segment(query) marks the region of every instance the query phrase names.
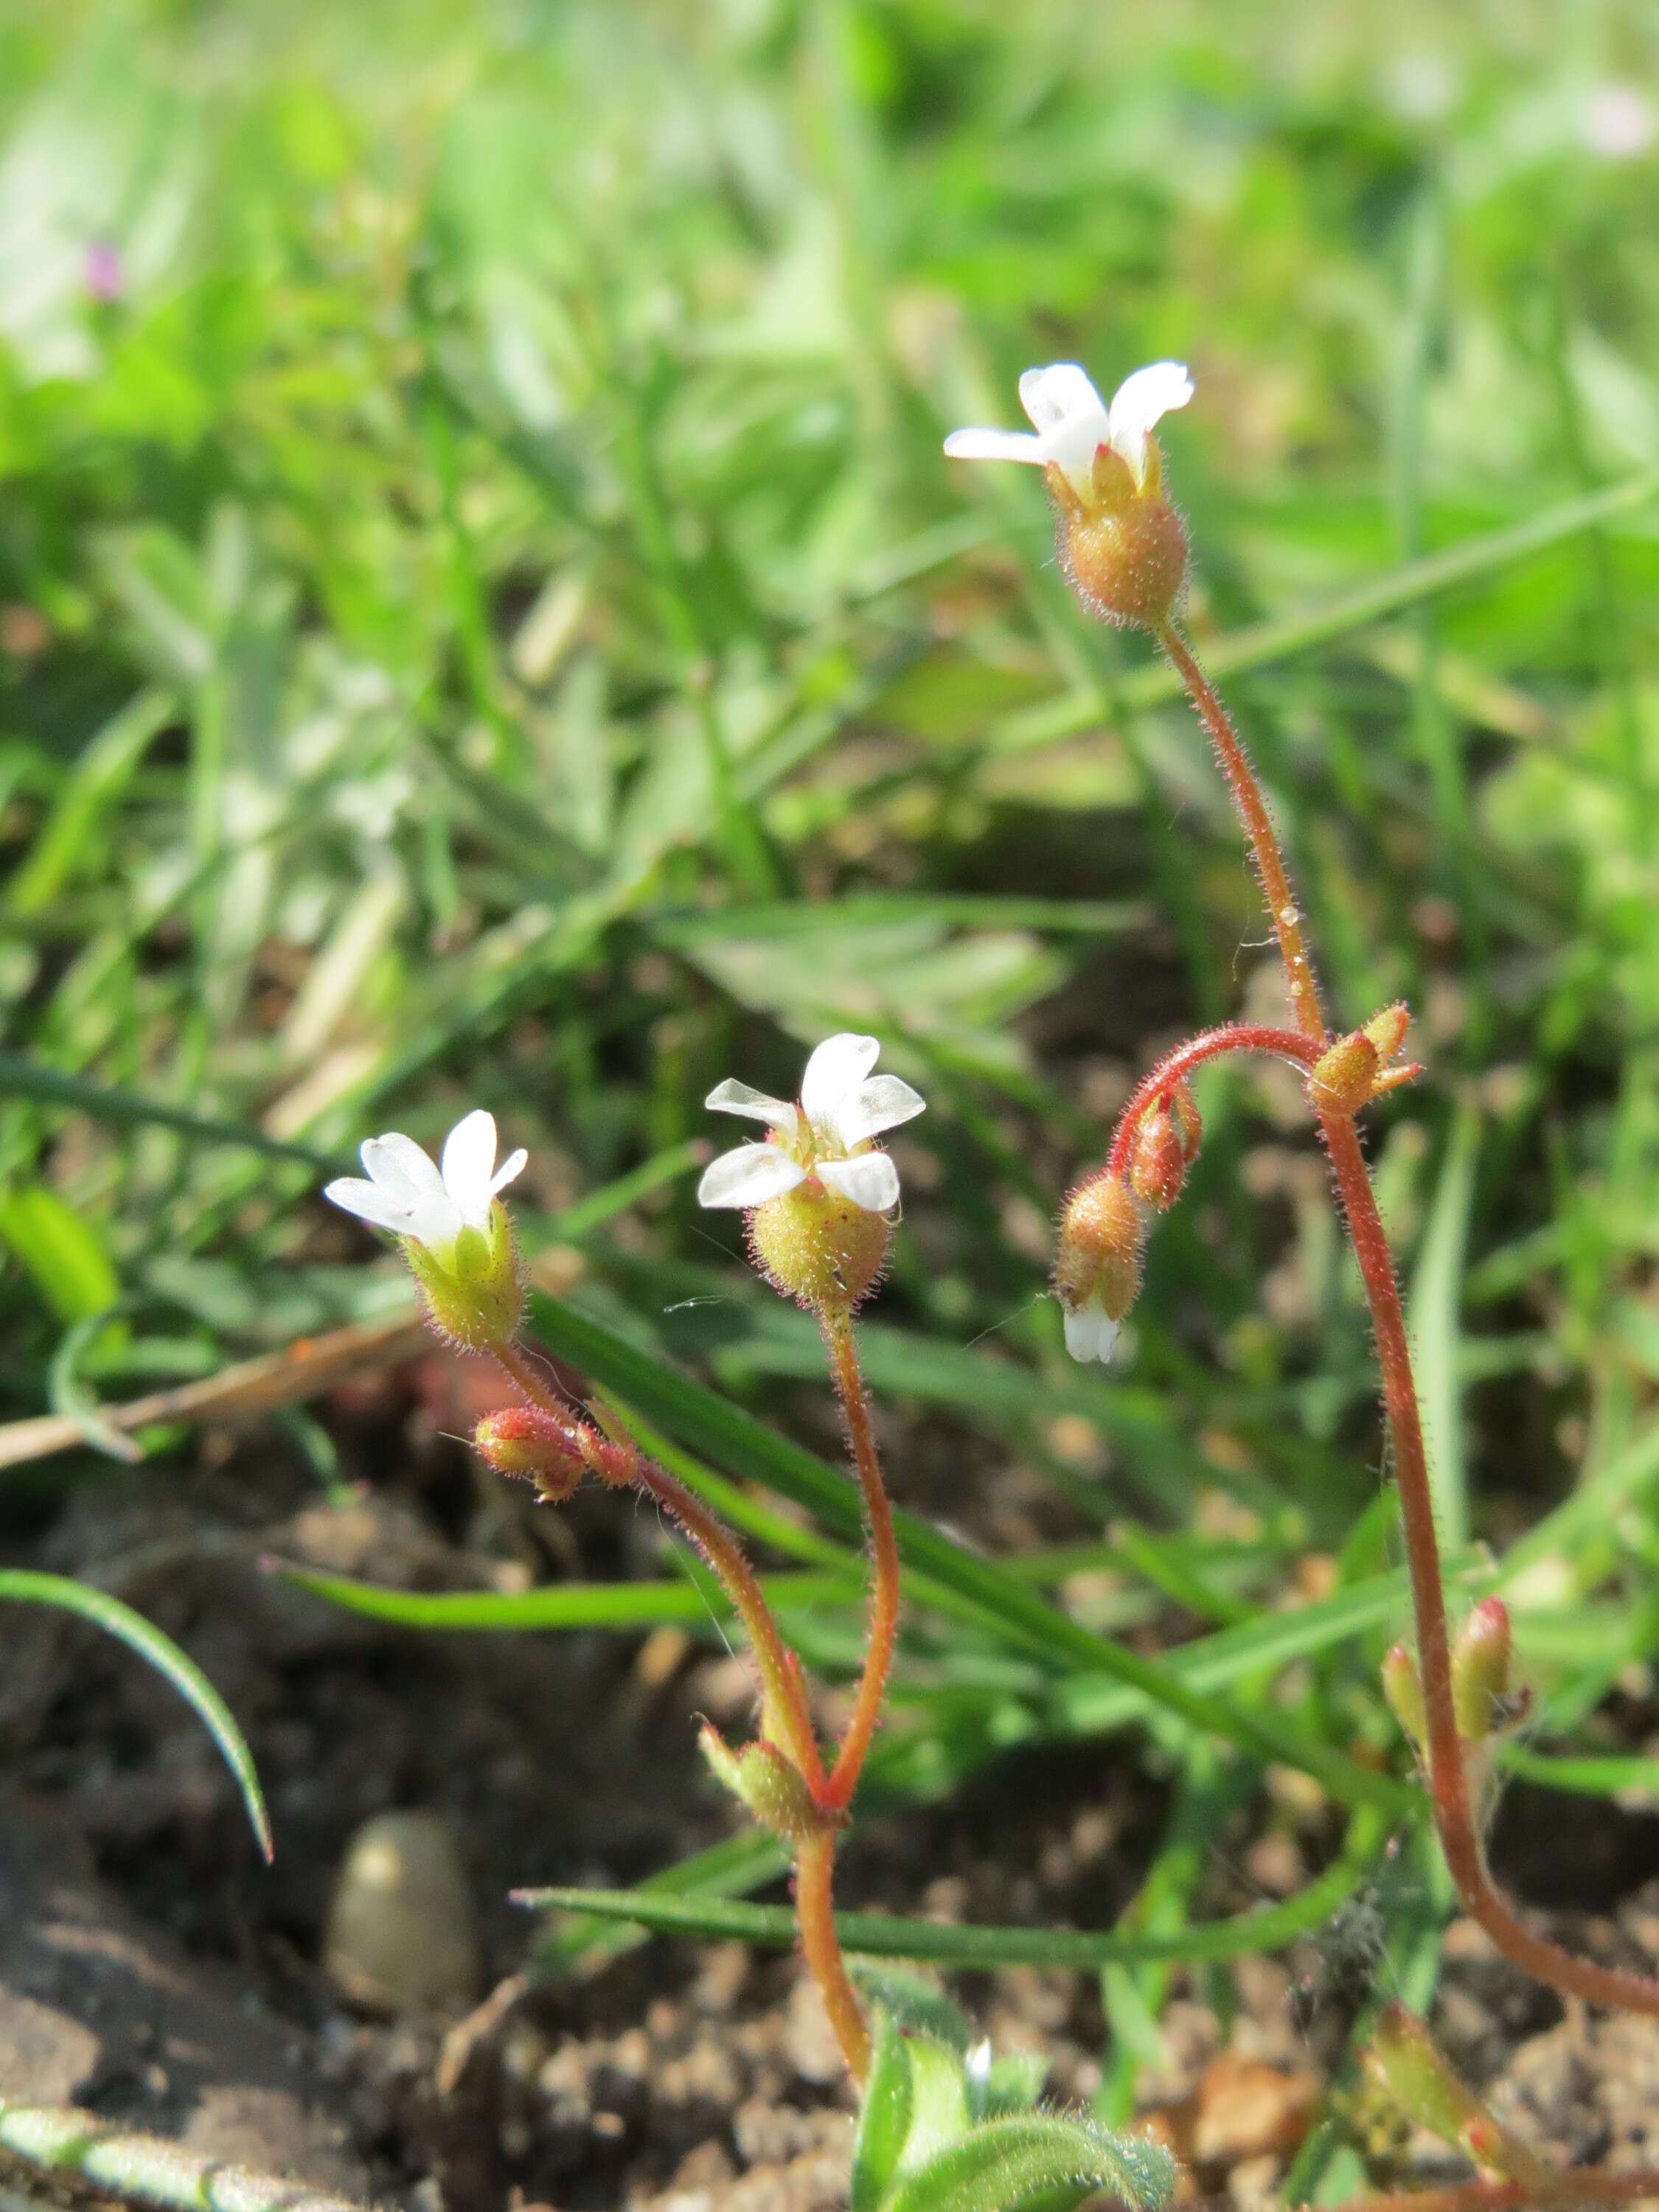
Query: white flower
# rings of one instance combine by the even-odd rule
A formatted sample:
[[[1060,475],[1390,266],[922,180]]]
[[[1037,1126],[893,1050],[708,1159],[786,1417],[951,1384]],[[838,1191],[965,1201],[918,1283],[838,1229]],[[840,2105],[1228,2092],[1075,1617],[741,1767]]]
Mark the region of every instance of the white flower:
[[[1058,465],[1083,500],[1090,499],[1097,450],[1109,445],[1127,464],[1138,488],[1145,483],[1148,434],[1165,413],[1187,404],[1194,389],[1184,363],[1164,361],[1137,370],[1122,382],[1108,408],[1085,369],[1073,362],[1029,369],[1019,379],[1019,395],[1036,434],[976,428],[955,431],[945,439],[944,451],[951,458],[1013,461],[1041,466]]]
[[[899,1176],[888,1154],[870,1148],[870,1139],[925,1111],[925,1102],[911,1086],[893,1075],[871,1075],[881,1047],[875,1037],[842,1032],[818,1046],[807,1062],[799,1105],[773,1098],[732,1079],[719,1084],[704,1102],[708,1109],[762,1121],[769,1127],[766,1140],[744,1144],[714,1160],[702,1178],[697,1198],[704,1207],[752,1208],[795,1188],[811,1176],[867,1212],[887,1213],[899,1200]]]
[[[1109,1363],[1121,1325],[1107,1316],[1101,1297],[1097,1291],[1074,1310],[1062,1309],[1066,1346],[1073,1358],[1085,1364],[1097,1359],[1103,1364]]]
[[[489,1237],[496,1194],[524,1170],[528,1154],[520,1147],[495,1170],[497,1133],[492,1115],[476,1109],[452,1128],[444,1146],[441,1169],[409,1136],[392,1132],[365,1141],[360,1153],[369,1179],[345,1178],[330,1182],[324,1194],[331,1202],[367,1222],[424,1247],[442,1265],[452,1261],[461,1232],[469,1227]]]

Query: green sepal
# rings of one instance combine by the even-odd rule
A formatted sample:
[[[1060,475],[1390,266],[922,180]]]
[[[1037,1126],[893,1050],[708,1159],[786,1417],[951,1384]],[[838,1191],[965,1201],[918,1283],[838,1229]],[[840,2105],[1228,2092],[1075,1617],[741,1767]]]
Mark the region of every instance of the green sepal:
[[[757,1740],[735,1753],[710,1724],[705,1724],[699,1735],[700,1747],[718,1779],[744,1804],[758,1823],[784,1842],[796,1845],[822,1835],[840,1823],[836,1815],[826,1815],[815,1805],[804,1778],[786,1755],[769,1741]]]
[[[504,1348],[514,1339],[523,1317],[524,1293],[508,1215],[499,1200],[492,1206],[488,1231],[464,1226],[453,1246],[437,1252],[410,1237],[402,1238],[400,1246],[434,1328],[465,1350],[487,1352]]]

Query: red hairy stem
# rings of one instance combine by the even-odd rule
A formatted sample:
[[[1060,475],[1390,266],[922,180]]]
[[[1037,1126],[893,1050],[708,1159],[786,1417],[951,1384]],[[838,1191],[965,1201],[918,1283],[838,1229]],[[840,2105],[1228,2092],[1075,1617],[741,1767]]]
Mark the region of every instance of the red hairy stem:
[[[1489,1877],[1473,1810],[1454,1704],[1443,1584],[1430,1480],[1409,1343],[1392,1261],[1352,1114],[1316,1108],[1364,1285],[1377,1345],[1386,1415],[1393,1447],[1415,1618],[1426,1727],[1431,1803],[1446,1860],[1465,1907],[1506,1956],[1544,1983],[1594,2002],[1659,2015],[1659,1981],[1580,1960],[1523,1928]],[[1170,622],[1159,629],[1157,639],[1186,686],[1231,791],[1262,886],[1299,1030],[1316,1059],[1328,1043],[1316,976],[1268,811],[1244,744],[1186,643]]]
[[[813,1838],[798,1846],[794,1881],[794,1901],[803,1954],[823,2002],[833,2032],[852,2076],[861,2091],[868,2079],[871,2060],[871,2039],[863,2010],[848,1978],[834,1919],[832,1890],[835,1844],[833,1835]]]
[[[1158,632],[1158,641],[1180,676],[1206,730],[1248,836],[1268,915],[1281,954],[1298,1027],[1310,1037],[1325,1038],[1326,1030],[1316,976],[1304,935],[1300,916],[1264,798],[1242,740],[1195,659],[1171,621]]]
[[[1312,1068],[1321,1055],[1322,1046],[1297,1030],[1263,1024],[1231,1023],[1200,1033],[1172,1051],[1138,1086],[1122,1112],[1107,1162],[1107,1171],[1120,1180],[1127,1175],[1139,1126],[1146,1113],[1178,1083],[1201,1064],[1234,1052],[1254,1052],[1288,1059],[1305,1068]]]
[[[799,1668],[794,1665],[750,1563],[726,1526],[687,1486],[641,1453],[629,1467],[629,1479],[675,1521],[722,1583],[745,1630],[761,1680],[763,1729],[793,1762],[815,1796],[824,1787],[824,1775]],[[497,1361],[527,1399],[544,1411],[568,1421],[572,1413],[518,1345],[496,1349]]]
[[[884,1705],[895,1645],[899,1613],[901,1565],[894,1526],[861,1376],[850,1315],[824,1319],[823,1332],[836,1387],[842,1403],[862,1493],[874,1571],[864,1668],[850,1719],[821,1799],[825,1807],[843,1811],[851,1801]]]

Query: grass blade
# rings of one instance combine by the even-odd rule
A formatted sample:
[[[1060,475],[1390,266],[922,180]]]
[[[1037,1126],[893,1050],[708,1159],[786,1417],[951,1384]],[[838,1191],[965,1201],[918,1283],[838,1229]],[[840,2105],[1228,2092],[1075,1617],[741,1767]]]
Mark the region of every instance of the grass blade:
[[[1338,1909],[1364,1878],[1382,1845],[1385,1823],[1368,1808],[1353,1816],[1342,1854],[1321,1876],[1293,1899],[1228,1918],[1167,1931],[1101,1932],[1042,1928],[960,1925],[878,1914],[837,1914],[836,1927],[848,1953],[975,1969],[1021,1964],[1093,1972],[1109,1965],[1137,1966],[1154,1961],[1220,1961],[1278,1948],[1316,1927]],[[608,1891],[551,1887],[514,1893],[514,1901],[532,1910],[577,1912],[631,1923],[655,1933],[744,1941],[779,1948],[793,1948],[798,1937],[793,1910],[708,1896],[678,1895],[659,1890]]]
[[[269,1817],[251,1752],[230,1711],[202,1670],[161,1632],[135,1610],[111,1595],[66,1577],[18,1569],[0,1569],[0,1600],[44,1605],[86,1619],[126,1644],[167,1679],[203,1720],[235,1779],[263,1856],[268,1863],[275,1854]]]

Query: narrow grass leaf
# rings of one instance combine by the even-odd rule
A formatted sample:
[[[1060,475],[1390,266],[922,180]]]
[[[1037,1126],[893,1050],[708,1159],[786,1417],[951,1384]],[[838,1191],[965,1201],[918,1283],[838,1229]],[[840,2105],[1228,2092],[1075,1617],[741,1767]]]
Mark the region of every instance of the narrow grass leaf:
[[[251,1752],[230,1711],[202,1670],[160,1630],[118,1599],[81,1582],[57,1575],[18,1569],[0,1569],[0,1600],[42,1605],[69,1613],[92,1622],[129,1646],[167,1680],[204,1721],[235,1779],[261,1851],[268,1862],[275,1854],[268,1814]]]

